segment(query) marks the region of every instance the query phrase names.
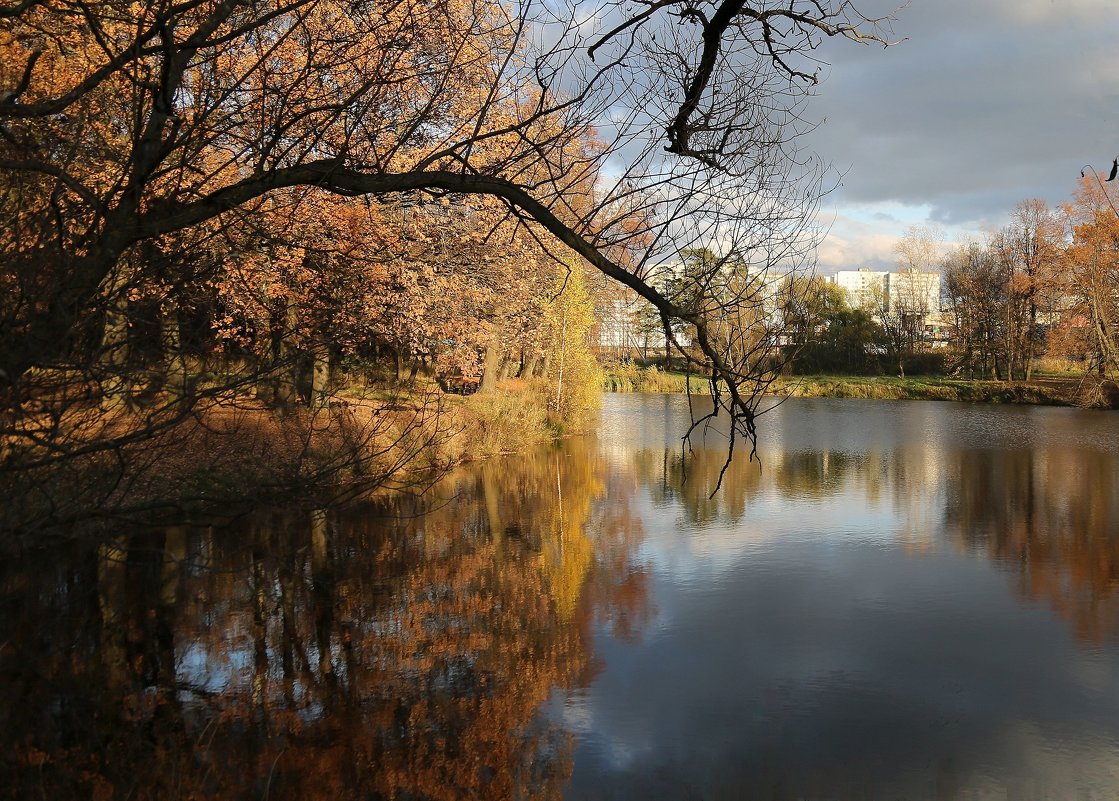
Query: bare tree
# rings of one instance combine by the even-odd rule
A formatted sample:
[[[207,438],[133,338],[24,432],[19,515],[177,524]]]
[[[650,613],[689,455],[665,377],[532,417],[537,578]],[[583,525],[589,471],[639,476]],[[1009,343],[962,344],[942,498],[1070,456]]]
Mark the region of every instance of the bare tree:
[[[1027,382],[1032,377],[1033,363],[1040,341],[1039,312],[1054,305],[1053,288],[1063,247],[1064,229],[1059,217],[1039,199],[1020,202],[1012,212],[1011,223],[994,236],[990,245],[1003,271],[1006,285],[1006,319],[1005,330],[1008,379],[1020,374]]]
[[[993,247],[976,243],[959,246],[949,253],[944,262],[946,293],[954,322],[955,334],[953,338],[957,352],[956,369],[998,380],[1002,378],[1007,360],[1005,349],[1006,299],[1007,284]]]
[[[900,271],[887,274],[887,281],[872,288],[872,301],[876,315],[886,334],[894,359],[898,365],[900,375],[904,378],[906,357],[915,351],[923,340],[925,327],[930,315],[939,309],[939,276],[933,272],[938,261],[941,235],[934,227],[911,226],[895,247],[899,260]]]

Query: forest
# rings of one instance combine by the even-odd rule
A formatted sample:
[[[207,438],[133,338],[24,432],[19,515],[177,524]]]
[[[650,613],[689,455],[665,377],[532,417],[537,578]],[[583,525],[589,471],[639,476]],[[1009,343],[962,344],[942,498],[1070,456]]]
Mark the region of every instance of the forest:
[[[864,16],[851,2],[606,3],[592,14],[578,4],[476,0],[191,0],[151,3],[22,0],[0,6],[0,482],[8,498],[0,528],[30,534],[100,520],[171,517],[281,498],[316,504],[383,486],[408,486],[460,459],[509,451],[583,426],[601,379],[587,344],[603,309],[618,300],[643,301],[673,356],[712,398],[710,415],[727,415],[731,445],[753,446],[759,398],[796,355],[822,363],[829,336],[833,355],[877,335],[899,366],[923,347],[915,331],[874,326],[814,289],[815,210],[835,177],[799,145],[819,70],[815,52],[825,40],[888,47],[893,19]],[[1014,232],[952,254],[946,266],[961,351],[956,369],[999,377],[1026,376],[1041,347],[1086,359],[1099,376],[1115,371],[1114,223],[1106,197],[1087,184],[1056,225],[1044,209],[1019,210]],[[776,271],[790,276],[779,316],[753,276]],[[683,276],[666,276],[664,267],[700,253]]]
[[[714,265],[677,299],[657,291],[657,267],[689,247],[703,246],[752,265],[808,266],[815,234],[808,222],[826,178],[823,165],[797,151],[798,117],[818,78],[811,52],[826,38],[886,45],[889,20],[867,18],[849,3],[717,3],[701,11],[686,1],[606,4],[590,17],[577,5],[471,0],[192,0],[138,4],[109,0],[20,0],[0,7],[0,476],[11,503],[0,526],[30,532],[94,517],[171,513],[255,494],[293,497],[382,484],[464,428],[485,429],[484,421],[447,415],[444,393],[480,382],[485,396],[499,374],[549,380],[545,411],[559,424],[576,412],[588,365],[573,346],[585,332],[588,298],[626,290],[651,303],[670,334],[680,324],[691,333],[680,354],[705,381],[738,440],[752,441],[756,403],[771,367],[755,335],[739,325],[755,300]],[[437,378],[441,390],[399,397],[392,382],[421,373]],[[339,389],[362,386],[356,402]]]

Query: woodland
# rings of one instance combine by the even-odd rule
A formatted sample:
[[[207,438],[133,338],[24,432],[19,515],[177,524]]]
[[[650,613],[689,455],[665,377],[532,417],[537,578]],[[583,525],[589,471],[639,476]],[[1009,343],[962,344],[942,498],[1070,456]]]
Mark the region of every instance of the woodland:
[[[1011,222],[984,242],[955,246],[942,261],[947,303],[956,337],[957,364],[961,370],[999,380],[1032,380],[1039,356],[1067,362],[1078,372],[1087,372],[1085,405],[1106,405],[1101,394],[1109,391],[1119,373],[1119,296],[1115,295],[1119,280],[1119,215],[1115,207],[1115,190],[1094,174],[1083,178],[1068,202],[1053,210],[1037,198],[1019,203],[1011,213]]]
[[[192,0],[149,3],[21,0],[0,6],[0,478],[9,502],[0,527],[30,533],[95,518],[172,514],[249,496],[307,497],[383,485],[464,429],[486,430],[486,421],[449,413],[445,392],[478,381],[491,397],[498,375],[548,382],[537,394],[554,423],[576,414],[587,364],[577,356],[590,298],[625,290],[651,303],[670,338],[683,326],[688,344],[672,343],[732,421],[734,441],[752,442],[758,396],[770,380],[772,339],[757,333],[757,289],[722,265],[808,267],[815,233],[808,222],[825,180],[825,168],[797,147],[803,107],[817,79],[813,51],[827,37],[884,45],[889,20],[867,19],[850,2],[618,2],[587,9],[576,4],[479,0],[277,0]],[[657,267],[691,246],[722,253],[675,296],[658,290]],[[439,379],[439,391],[392,390],[419,372]]]
[[[79,522],[166,519],[282,498],[318,506],[380,487],[412,486],[457,460],[505,452],[583,425],[601,380],[587,345],[596,319],[614,299],[643,300],[674,357],[713,398],[709,415],[729,418],[731,449],[754,446],[758,400],[794,356],[788,344],[804,345],[799,362],[887,349],[902,371],[922,345],[911,314],[873,326],[809,279],[818,230],[813,214],[835,176],[800,144],[824,40],[886,47],[892,19],[866,17],[848,0],[580,3],[477,0],[187,0],[150,3],[20,0],[0,6],[0,485],[6,497],[0,529],[27,534],[69,530]],[[1061,215],[1027,202],[1004,237],[955,251],[944,264],[960,350],[954,369],[1001,378],[1026,377],[1040,348],[1077,355],[1102,379],[1116,372],[1115,212],[1105,191],[1087,182]],[[778,316],[759,274],[790,274]],[[663,274],[683,257],[690,263],[682,277]]]

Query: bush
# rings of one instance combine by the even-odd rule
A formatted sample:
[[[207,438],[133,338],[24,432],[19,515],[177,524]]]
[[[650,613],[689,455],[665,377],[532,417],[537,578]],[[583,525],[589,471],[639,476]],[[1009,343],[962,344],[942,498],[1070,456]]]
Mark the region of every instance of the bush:
[[[603,378],[603,388],[608,392],[683,393],[687,391],[687,380],[685,375],[664,372],[653,366],[640,367],[636,364],[630,362],[616,365]]]
[[[905,360],[905,369],[906,375],[944,375],[946,365],[946,355],[942,350],[911,354]]]
[[[456,460],[464,455],[470,458],[483,458],[500,454],[518,452],[552,439],[554,431],[549,427],[545,406],[532,389],[519,392],[502,391],[472,395],[464,400],[459,411],[460,418],[456,421],[463,431],[457,436]]]

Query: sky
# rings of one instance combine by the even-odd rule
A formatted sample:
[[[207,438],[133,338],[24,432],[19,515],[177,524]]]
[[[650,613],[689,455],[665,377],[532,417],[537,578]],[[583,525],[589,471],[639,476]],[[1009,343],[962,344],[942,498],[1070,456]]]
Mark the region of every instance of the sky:
[[[821,122],[803,143],[834,168],[839,184],[822,202],[820,222],[831,229],[818,250],[818,273],[865,266],[887,270],[896,267],[895,243],[912,224],[938,227],[945,245],[979,239],[1006,223],[1015,204],[1036,197],[1054,205],[1068,201],[1085,164],[1106,174],[1119,151],[1119,0],[913,0],[903,8],[888,0],[855,0],[865,15],[894,14],[890,48],[829,40],[816,54],[825,62],[820,85],[808,108],[808,117]]]

